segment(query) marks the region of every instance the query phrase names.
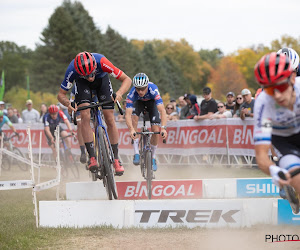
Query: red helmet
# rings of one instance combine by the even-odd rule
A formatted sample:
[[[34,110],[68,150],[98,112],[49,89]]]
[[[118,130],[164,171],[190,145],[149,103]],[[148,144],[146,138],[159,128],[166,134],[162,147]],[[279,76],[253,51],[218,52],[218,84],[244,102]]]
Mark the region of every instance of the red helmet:
[[[281,83],[287,80],[290,76],[293,70],[292,66],[288,57],[284,54],[278,54],[274,52],[271,53],[264,56],[259,60],[255,66],[254,70],[255,76],[258,82],[262,87],[276,84]]]
[[[49,106],[51,107],[48,108],[48,110],[50,114],[57,113],[59,110],[57,106],[53,104]]]
[[[86,76],[91,74],[96,68],[96,61],[94,57],[91,53],[85,51],[76,55],[74,62],[74,66],[78,74],[82,76]]]

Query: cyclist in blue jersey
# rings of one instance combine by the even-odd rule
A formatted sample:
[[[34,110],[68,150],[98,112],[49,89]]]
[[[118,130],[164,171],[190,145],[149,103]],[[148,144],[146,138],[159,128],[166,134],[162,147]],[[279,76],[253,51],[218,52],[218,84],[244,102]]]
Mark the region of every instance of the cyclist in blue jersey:
[[[107,58],[102,55],[97,53],[82,52],[77,54],[74,60],[72,60],[67,69],[65,76],[58,94],[58,99],[64,106],[68,107],[69,113],[73,111],[76,112],[77,106],[73,108],[70,101],[66,96],[67,92],[71,89],[73,84],[75,84],[75,102],[78,107],[88,106],[92,100],[92,90],[96,91],[99,102],[113,100],[112,95],[113,92],[111,83],[107,73],[121,81],[121,86],[117,92],[116,90],[116,97],[114,101],[121,101],[123,94],[127,92],[131,85],[131,80],[124,72],[113,65]],[[103,106],[103,112],[106,124],[108,129],[108,133],[115,159],[114,166],[117,175],[123,175],[124,169],[119,159],[118,152],[118,144],[119,136],[117,127],[115,122],[113,108],[114,110],[114,104]],[[90,163],[88,167],[90,171],[97,171],[98,165],[95,155],[94,149],[93,134],[90,124],[90,110],[88,109],[80,111],[81,117],[82,134],[85,145],[90,158]]]
[[[134,145],[134,153],[133,164],[138,166],[140,162],[139,147],[139,140],[136,134],[138,123],[139,116],[145,108],[149,114],[151,127],[151,132],[159,132],[160,129],[163,139],[167,137],[166,127],[167,121],[167,117],[162,98],[161,97],[158,88],[154,83],[150,82],[148,76],[143,73],[139,73],[133,77],[133,87],[130,91],[127,96],[126,103],[126,112],[125,117],[126,123],[129,129],[131,138],[134,140],[133,147]],[[156,171],[157,169],[157,165],[155,157],[155,153],[157,148],[158,140],[158,134],[154,134],[151,138],[151,146],[153,158],[153,170]]]
[[[258,96],[255,102],[254,111],[254,135],[256,160],[260,168],[263,172],[272,176],[273,183],[279,186],[289,184],[294,187],[297,192],[300,193],[300,174],[291,178],[290,172],[300,167],[300,78],[295,76],[296,69],[294,69],[292,63],[287,56],[281,53],[277,54],[273,52],[262,57],[255,67],[255,77],[263,90]],[[279,158],[279,166],[277,166],[270,160],[269,151],[272,143]],[[277,174],[281,171],[286,175],[287,181],[282,180]]]
[[[7,124],[13,131],[17,136],[19,135],[13,125],[9,119],[5,114],[4,116],[4,113],[1,109],[0,112],[0,142],[2,138],[2,128],[4,124]]]
[[[57,106],[53,104],[51,105],[50,105],[48,109],[48,113],[46,114],[43,123],[44,121],[44,130],[47,140],[48,144],[51,148],[54,156],[56,160],[57,154],[55,146],[55,135],[54,133],[57,127],[62,122],[64,122],[68,128],[71,133],[73,133],[73,131],[70,123],[68,119],[63,112],[63,111],[59,110]],[[60,125],[60,136],[65,138],[68,134]],[[67,138],[66,141],[69,151],[71,148],[71,143],[70,138]]]

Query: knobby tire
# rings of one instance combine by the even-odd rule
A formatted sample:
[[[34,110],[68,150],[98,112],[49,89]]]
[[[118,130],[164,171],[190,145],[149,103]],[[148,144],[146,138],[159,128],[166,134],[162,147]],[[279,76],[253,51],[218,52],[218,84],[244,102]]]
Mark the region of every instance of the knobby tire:
[[[26,171],[29,169],[29,165],[26,164],[16,159],[13,159],[13,165],[17,165],[21,170]],[[24,157],[23,153],[18,149],[19,148],[13,147],[13,153],[14,153],[22,157],[23,159]]]
[[[109,190],[109,199],[112,200],[112,198],[116,199],[118,198],[116,186],[114,176],[113,164],[111,154],[110,149],[105,132],[104,131],[101,127],[98,131],[99,135],[100,148],[101,148],[106,177],[108,192]]]
[[[152,180],[153,176],[152,163],[152,158],[151,151],[146,151],[145,160],[146,167],[147,185],[147,191],[148,199],[151,199],[152,195]]]

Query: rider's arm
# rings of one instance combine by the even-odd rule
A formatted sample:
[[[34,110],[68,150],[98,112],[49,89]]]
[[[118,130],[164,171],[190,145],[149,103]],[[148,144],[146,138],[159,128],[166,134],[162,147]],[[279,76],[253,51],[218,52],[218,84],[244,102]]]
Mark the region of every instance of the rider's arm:
[[[126,108],[125,114],[125,118],[126,124],[130,132],[135,130],[134,129],[132,122],[132,115],[133,109],[131,108]]]
[[[64,105],[64,106],[68,107],[68,111],[70,111],[70,109],[74,111],[76,111],[71,105],[71,103],[66,94],[67,94],[67,91],[62,89],[61,87],[57,96],[58,101]]]
[[[274,165],[274,163],[270,160],[268,152],[269,152],[271,144],[257,144],[259,145],[255,145],[256,160],[259,167],[263,172],[269,175],[270,175],[269,167],[272,165]]]
[[[54,141],[54,138],[51,133],[50,130],[49,126],[45,126],[44,130],[45,128],[45,132],[47,135],[51,140],[52,141]]]
[[[163,127],[166,127],[167,123],[167,118],[166,111],[163,104],[159,104],[158,106],[157,104],[157,108],[160,113],[161,117],[161,132],[164,139],[166,138],[167,134],[167,132],[165,128]]]
[[[116,91],[116,99],[120,102],[122,100],[122,96],[128,91],[131,86],[132,81],[131,78],[129,78],[123,71],[119,79],[122,82],[120,87],[118,91]]]

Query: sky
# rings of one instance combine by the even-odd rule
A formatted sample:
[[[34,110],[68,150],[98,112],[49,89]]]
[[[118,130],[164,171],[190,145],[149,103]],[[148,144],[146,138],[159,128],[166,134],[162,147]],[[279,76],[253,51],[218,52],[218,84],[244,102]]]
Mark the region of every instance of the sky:
[[[284,35],[288,35],[298,39],[300,35],[299,18],[300,4],[299,0],[245,0],[153,0],[149,1],[137,0],[80,0],[93,19],[97,27],[104,33],[109,26],[128,39],[148,40],[157,39],[171,39],[178,42],[183,37],[195,50],[220,48],[226,55],[239,49],[262,44],[269,47],[272,40],[279,39]],[[13,41],[19,46],[25,46],[34,50],[37,43],[41,43],[41,33],[48,24],[48,20],[58,6],[60,6],[63,0],[0,0],[0,41]]]

